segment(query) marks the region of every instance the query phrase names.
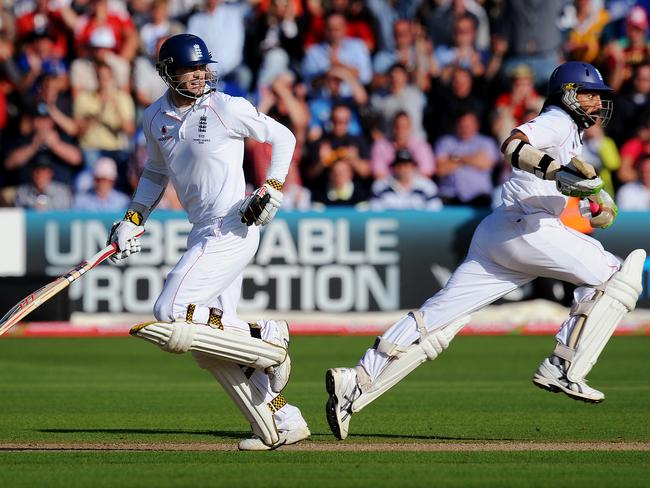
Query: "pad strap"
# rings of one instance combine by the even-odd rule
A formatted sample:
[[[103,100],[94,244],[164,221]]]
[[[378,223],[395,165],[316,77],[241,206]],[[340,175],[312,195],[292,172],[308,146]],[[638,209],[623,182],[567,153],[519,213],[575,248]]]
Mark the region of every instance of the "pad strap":
[[[288,403],[286,399],[282,393],[280,393],[273,399],[267,405],[273,414],[274,413],[281,409],[283,407]]]
[[[210,307],[209,312],[208,324],[214,328],[220,329],[221,330],[225,330],[222,322],[223,311],[215,307]]]

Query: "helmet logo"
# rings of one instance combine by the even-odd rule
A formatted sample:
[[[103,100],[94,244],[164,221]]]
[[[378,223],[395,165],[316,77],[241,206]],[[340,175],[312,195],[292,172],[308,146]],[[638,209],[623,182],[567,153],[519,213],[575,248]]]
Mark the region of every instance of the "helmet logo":
[[[195,55],[199,58],[203,58],[203,54],[200,46],[198,45],[200,44],[194,44],[193,47]]]
[[[574,83],[570,82],[572,83],[566,83],[562,85],[562,88],[564,92],[568,91],[573,90],[576,88]]]

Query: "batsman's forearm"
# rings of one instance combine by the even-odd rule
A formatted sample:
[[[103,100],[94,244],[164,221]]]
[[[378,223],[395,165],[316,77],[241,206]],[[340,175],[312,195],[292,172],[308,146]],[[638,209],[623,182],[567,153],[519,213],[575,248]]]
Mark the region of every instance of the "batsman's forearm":
[[[530,173],[541,179],[554,180],[557,172],[561,167],[560,163],[542,151],[535,148],[526,141],[519,139],[512,139],[504,148],[504,154],[506,161],[516,168]]]
[[[168,176],[145,169],[141,177],[136,190],[133,196],[126,218],[137,225],[143,225],[150,214],[157,205],[162,197],[167,187],[168,180]],[[133,213],[137,213],[134,217]]]
[[[272,145],[272,155],[270,167],[267,176],[267,180],[275,180],[283,183],[288,172],[295,148],[296,143],[296,139],[292,132],[285,126],[274,121],[270,131],[270,136],[266,141]]]

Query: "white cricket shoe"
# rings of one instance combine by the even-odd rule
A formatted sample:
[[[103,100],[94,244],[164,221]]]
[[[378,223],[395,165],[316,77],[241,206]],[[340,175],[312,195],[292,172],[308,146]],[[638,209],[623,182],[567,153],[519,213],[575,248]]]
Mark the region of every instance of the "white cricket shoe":
[[[280,320],[275,321],[269,321],[276,325],[270,335],[266,340],[271,343],[279,346],[287,350],[287,354],[285,360],[278,366],[267,368],[266,372],[269,377],[270,382],[270,386],[273,392],[280,393],[286,386],[289,380],[291,371],[291,360],[288,351],[290,340],[288,325],[286,321]]]
[[[284,445],[291,445],[306,439],[310,437],[311,433],[306,424],[304,425],[293,429],[285,430],[279,430],[279,435],[280,439],[277,443],[270,446],[264,443],[258,436],[254,435],[250,438],[240,441],[238,445],[239,450],[246,451],[262,451],[273,450]]]
[[[540,388],[556,393],[562,392],[574,399],[591,403],[600,403],[606,398],[602,392],[588,386],[586,380],[579,383],[569,381],[565,373],[563,361],[556,356],[551,356],[544,360],[538,368],[532,380],[534,384]]]
[[[340,440],[347,438],[352,412],[352,403],[361,396],[361,391],[357,383],[357,378],[356,371],[352,368],[332,368],[327,371],[326,376],[326,388],[329,395],[326,405],[326,415],[329,426],[335,437]]]

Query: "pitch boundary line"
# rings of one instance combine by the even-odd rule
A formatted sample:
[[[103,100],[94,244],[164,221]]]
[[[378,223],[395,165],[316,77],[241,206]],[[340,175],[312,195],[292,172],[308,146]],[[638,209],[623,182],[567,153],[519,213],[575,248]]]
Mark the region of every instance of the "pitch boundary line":
[[[538,451],[650,451],[650,442],[533,442],[502,441],[498,442],[391,443],[387,442],[356,443],[306,442],[282,447],[281,451],[346,452],[356,451],[419,452],[470,452],[513,451],[517,452]],[[119,443],[51,443],[25,442],[23,443],[0,443],[0,452],[33,451],[51,451],[55,452],[74,451],[136,451],[140,452],[161,451],[171,452],[178,451],[237,451],[237,443]]]

